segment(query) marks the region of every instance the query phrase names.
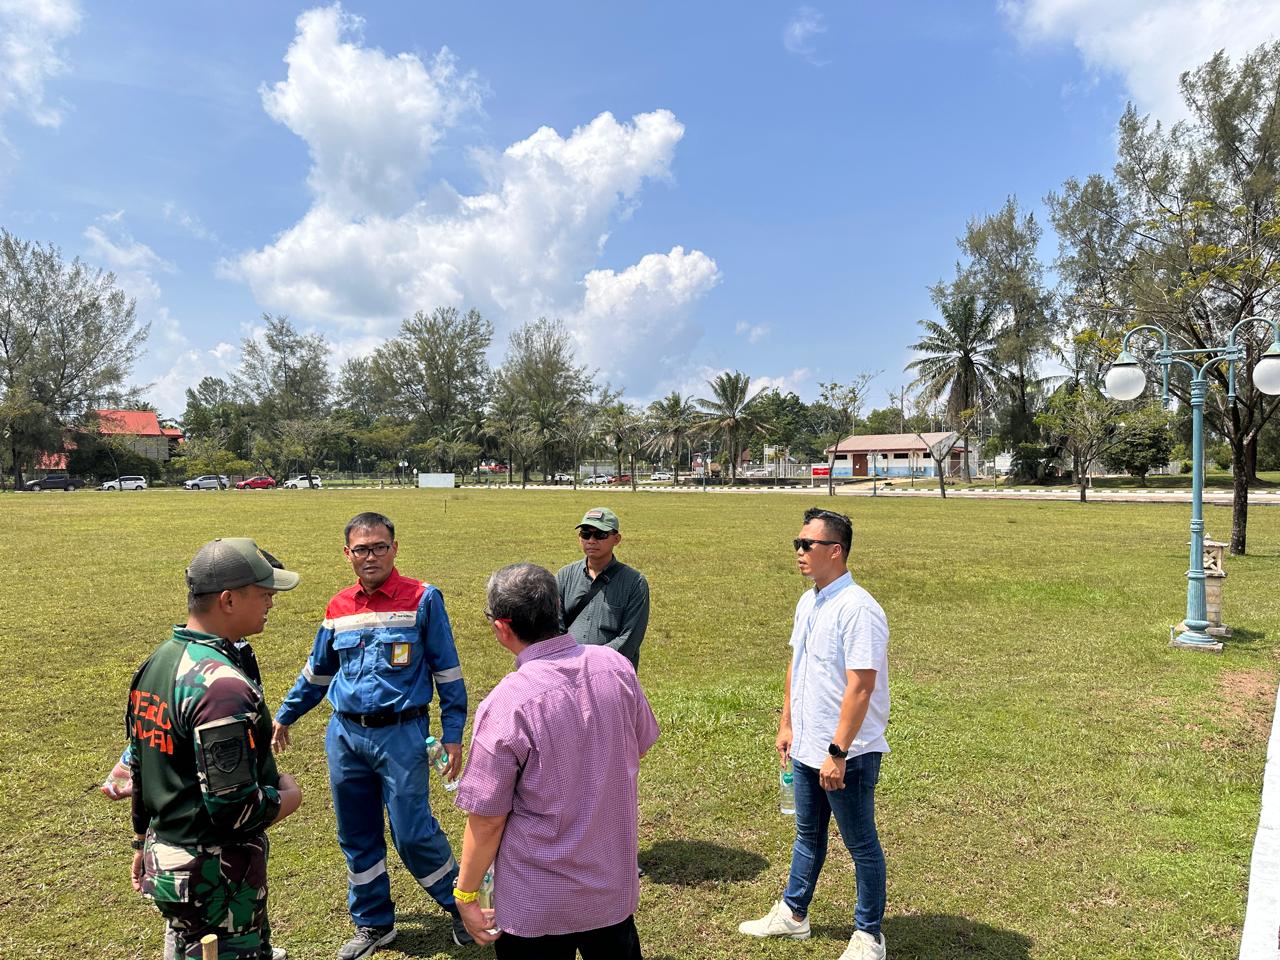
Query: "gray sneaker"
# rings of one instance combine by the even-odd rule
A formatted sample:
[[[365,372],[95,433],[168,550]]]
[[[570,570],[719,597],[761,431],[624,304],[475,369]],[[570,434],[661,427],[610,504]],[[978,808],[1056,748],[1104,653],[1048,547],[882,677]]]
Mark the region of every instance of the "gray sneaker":
[[[357,927],[355,935],[338,951],[337,956],[338,960],[359,960],[372,954],[381,947],[391,943],[396,937],[397,931],[394,925],[387,927],[371,927],[363,926]]]
[[[454,943],[458,946],[466,946],[473,945],[475,941],[471,934],[467,930],[460,914],[455,908],[450,914],[452,929],[452,936]]]

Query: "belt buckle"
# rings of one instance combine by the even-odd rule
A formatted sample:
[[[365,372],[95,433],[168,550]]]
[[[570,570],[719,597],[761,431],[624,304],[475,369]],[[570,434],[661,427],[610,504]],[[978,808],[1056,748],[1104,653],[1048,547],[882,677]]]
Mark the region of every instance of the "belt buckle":
[[[367,729],[372,727],[367,721],[370,715],[360,714],[358,717],[358,721],[361,727]]]

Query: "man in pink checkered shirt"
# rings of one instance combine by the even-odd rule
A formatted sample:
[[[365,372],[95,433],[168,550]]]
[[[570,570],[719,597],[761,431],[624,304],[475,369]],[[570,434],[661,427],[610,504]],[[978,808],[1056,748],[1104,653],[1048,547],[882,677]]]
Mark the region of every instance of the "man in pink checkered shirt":
[[[468,930],[481,943],[494,943],[498,959],[536,958],[571,960],[579,950],[584,960],[641,960],[641,949],[633,917],[640,897],[637,873],[637,778],[640,758],[658,738],[658,726],[629,660],[607,646],[580,646],[570,634],[559,635],[558,590],[554,576],[542,568],[525,562],[500,569],[489,579],[486,614],[501,645],[516,655],[516,670],[504,677],[476,711],[469,759],[456,802],[468,815],[455,897]],[[490,863],[494,871],[494,910],[481,910],[475,897]]]

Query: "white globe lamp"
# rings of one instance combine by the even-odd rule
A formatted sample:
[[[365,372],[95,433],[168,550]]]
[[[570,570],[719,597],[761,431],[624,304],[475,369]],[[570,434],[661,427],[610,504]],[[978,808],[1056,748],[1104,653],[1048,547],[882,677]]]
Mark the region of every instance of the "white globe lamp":
[[[1273,395],[1280,395],[1280,343],[1273,343],[1254,367],[1252,375],[1253,381],[1258,390],[1264,394]]]
[[[1141,395],[1146,387],[1146,376],[1135,357],[1127,351],[1122,351],[1113,363],[1105,376],[1105,388],[1108,396],[1116,400],[1126,401],[1135,399]],[[1280,363],[1280,356],[1276,359]]]

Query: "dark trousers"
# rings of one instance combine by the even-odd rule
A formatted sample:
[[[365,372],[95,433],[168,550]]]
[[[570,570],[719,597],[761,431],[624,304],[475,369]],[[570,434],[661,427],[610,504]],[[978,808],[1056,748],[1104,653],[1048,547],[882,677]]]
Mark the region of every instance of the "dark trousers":
[[[642,960],[641,949],[633,915],[612,926],[576,933],[527,938],[505,933],[494,942],[497,960],[572,960],[579,951],[583,960]]]

